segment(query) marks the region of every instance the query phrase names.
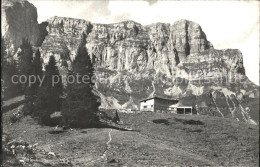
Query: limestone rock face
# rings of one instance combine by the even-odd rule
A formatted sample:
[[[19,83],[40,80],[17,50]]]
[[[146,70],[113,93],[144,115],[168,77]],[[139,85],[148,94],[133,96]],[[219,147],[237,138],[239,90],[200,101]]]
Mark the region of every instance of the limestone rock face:
[[[118,71],[127,70],[140,70],[146,68],[147,64],[148,58],[147,52],[145,48],[147,47],[149,40],[148,34],[143,26],[139,24],[132,21],[123,22],[114,24],[93,24],[93,28],[91,32],[87,38],[87,48],[91,56],[92,60],[96,67],[102,67],[107,68],[113,70],[120,70]]]
[[[181,20],[174,23],[171,28],[172,32],[171,37],[172,43],[175,48],[180,55],[180,60],[182,60],[190,54],[195,53],[199,53],[204,51],[213,47],[211,43],[207,41],[205,33],[202,30],[199,24],[189,21],[185,20]]]
[[[47,20],[48,25],[46,28],[48,33],[41,47],[44,56],[49,57],[50,54],[60,54],[64,55],[69,54],[72,60],[74,55],[80,41],[82,32],[87,32],[87,49],[96,68],[107,68],[111,70],[123,71],[126,70],[130,72],[134,71],[139,72],[143,70],[155,70],[157,74],[160,72],[171,76],[176,67],[177,64],[182,61],[191,53],[199,53],[213,48],[198,24],[189,21],[183,20],[177,22],[172,25],[163,23],[159,23],[143,26],[140,24],[133,21],[127,21],[111,24],[93,24],[84,20],[56,17]],[[63,53],[65,49],[67,53]]]
[[[243,64],[243,58],[242,54],[239,50],[233,49],[228,49],[224,50],[209,50],[199,53],[195,53],[191,54],[182,62],[176,66],[180,69],[184,71],[175,75],[181,77],[183,77],[187,79],[207,79],[220,77],[225,78],[230,80],[241,75],[245,75],[245,70]]]
[[[212,48],[212,45],[208,42],[204,33],[198,24],[186,20],[182,20],[173,24],[173,25],[161,23],[152,24],[145,27],[133,21],[128,21],[112,24],[104,25],[106,24],[93,24],[93,29],[87,39],[88,42],[87,47],[96,66],[122,71],[123,70],[136,71],[140,71],[144,69],[153,69],[158,72],[160,71],[170,76],[172,71],[174,71],[174,67],[191,53],[199,53]]]
[[[44,63],[47,63],[50,56],[50,55],[54,55],[62,67],[63,64],[69,63],[74,60],[76,52],[77,49],[81,41],[82,37],[82,33],[84,32],[86,33],[91,30],[92,25],[87,21],[79,19],[67,18],[57,17],[53,17],[46,21],[44,26],[43,29],[45,28],[46,34],[41,45],[40,49],[43,56]]]
[[[21,43],[23,38],[27,38],[33,45],[37,45],[39,33],[39,31],[37,19],[37,8],[27,1],[21,0],[3,0],[1,8],[2,10],[1,22],[2,24],[2,36],[6,39],[5,41],[8,46],[8,51],[12,52],[17,50]]]

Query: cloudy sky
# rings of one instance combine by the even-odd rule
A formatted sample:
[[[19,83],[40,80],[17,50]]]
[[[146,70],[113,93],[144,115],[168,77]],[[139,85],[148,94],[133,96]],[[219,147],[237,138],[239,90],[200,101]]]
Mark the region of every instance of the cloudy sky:
[[[181,19],[187,19],[199,23],[206,34],[209,41],[211,41],[216,49],[236,48],[242,51],[244,58],[244,63],[246,70],[246,74],[250,79],[250,80],[259,85],[259,19],[259,2],[255,1],[120,1],[116,0],[110,1],[106,0],[88,1],[81,0],[75,1],[62,1],[32,0],[28,0],[37,7],[38,13],[38,22],[42,22],[54,16],[60,16],[85,19],[95,23],[111,23],[126,20],[133,20],[142,24],[145,25],[158,22],[172,23]]]

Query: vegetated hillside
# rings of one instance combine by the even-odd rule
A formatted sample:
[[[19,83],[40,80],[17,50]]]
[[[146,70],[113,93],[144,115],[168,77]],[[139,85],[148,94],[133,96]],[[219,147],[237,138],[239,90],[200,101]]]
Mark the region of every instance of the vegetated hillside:
[[[46,166],[44,165],[55,166],[59,165],[70,166],[135,166],[170,166],[174,165],[181,166],[258,166],[259,146],[258,126],[248,125],[242,122],[233,119],[196,115],[182,115],[162,113],[119,113],[120,120],[123,122],[123,126],[133,129],[135,131],[125,131],[114,129],[104,128],[100,129],[96,128],[86,129],[72,129],[64,130],[53,127],[40,126],[31,117],[26,117],[15,123],[9,124],[9,117],[18,110],[16,109],[4,114],[3,122],[4,132],[9,138],[10,143],[27,143],[31,146],[35,145],[31,154],[27,155],[17,154],[16,161],[11,157],[4,159],[6,165],[20,164],[24,163],[25,166],[31,165]],[[114,114],[113,110],[104,112],[110,117],[114,117],[115,113]],[[29,156],[33,157],[29,161]]]
[[[66,75],[68,68],[75,57],[75,54],[81,40],[83,32],[86,34],[86,47],[96,71],[97,78],[95,88],[97,93],[101,98],[102,108],[116,108],[137,109],[139,100],[147,97],[156,96],[175,98],[181,98],[181,104],[188,104],[199,108],[197,113],[205,115],[214,115],[222,117],[229,117],[254,124],[258,124],[259,120],[254,116],[259,114],[259,103],[255,103],[259,98],[259,87],[253,83],[247,78],[245,69],[243,63],[243,55],[238,49],[228,49],[220,50],[214,49],[213,44],[207,40],[206,34],[198,23],[186,20],[180,20],[170,24],[166,23],[157,23],[145,26],[130,20],[117,23],[107,24],[96,24],[85,20],[73,18],[59,17],[55,16],[38,25],[36,8],[31,4],[26,1],[20,1],[6,0],[2,7],[4,11],[3,18],[3,35],[8,44],[8,53],[16,51],[23,37],[27,37],[34,46],[39,48],[42,55],[44,66],[48,61],[50,56],[54,55],[57,61],[62,75]],[[248,99],[255,101],[254,103],[244,103]],[[19,24],[24,25],[29,25],[16,29]],[[187,100],[195,97],[201,100]],[[246,110],[247,106],[251,111]]]

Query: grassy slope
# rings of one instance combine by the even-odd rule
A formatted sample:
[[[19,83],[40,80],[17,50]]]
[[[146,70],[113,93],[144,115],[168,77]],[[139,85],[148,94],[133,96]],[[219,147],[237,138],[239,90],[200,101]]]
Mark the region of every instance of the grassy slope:
[[[172,114],[150,113],[145,113],[147,114],[133,115],[130,121],[129,116],[124,114],[120,114],[121,118],[125,116],[128,121],[126,123],[133,126],[134,129],[139,129],[141,133],[158,140],[163,141],[167,141],[171,143],[171,146],[180,148],[186,151],[203,157],[219,165],[244,165],[255,166],[258,162],[259,151],[258,146],[259,142],[258,131],[258,127],[254,126],[247,127],[244,123],[235,121],[230,119],[225,119],[217,117],[201,116],[197,115],[191,116],[185,116]],[[151,121],[159,118],[168,119],[169,125],[159,124],[156,125]],[[183,120],[200,120],[205,125],[192,125],[183,123]]]
[[[125,125],[138,131],[123,131],[107,129],[93,129],[69,130],[66,132],[58,134],[51,134],[47,133],[54,128],[37,125],[29,116],[19,122],[11,125],[8,122],[8,117],[16,110],[4,113],[4,132],[8,132],[10,138],[13,139],[26,141],[31,144],[38,143],[36,154],[37,160],[44,164],[55,165],[59,165],[62,159],[70,161],[73,165],[98,166],[103,164],[107,166],[123,165],[134,166],[192,165],[222,165],[231,166],[235,165],[258,166],[258,160],[259,152],[258,145],[259,141],[258,132],[258,126],[252,126],[248,127],[243,123],[232,120],[206,116],[185,116],[172,114],[152,113],[145,113],[133,114],[119,113],[119,116]],[[153,119],[167,119],[167,124],[159,124],[153,123]],[[59,156],[56,157],[48,157],[45,153],[50,151]],[[190,124],[197,120],[201,125]],[[33,165],[38,165],[41,163],[35,161]],[[18,159],[23,159],[23,157],[18,157]],[[190,122],[186,120],[194,120]],[[114,114],[108,113],[112,116]]]

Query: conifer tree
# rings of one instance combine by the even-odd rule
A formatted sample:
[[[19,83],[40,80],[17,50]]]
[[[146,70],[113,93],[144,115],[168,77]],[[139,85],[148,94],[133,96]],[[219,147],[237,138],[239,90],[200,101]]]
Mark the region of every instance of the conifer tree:
[[[33,52],[32,47],[28,40],[25,39],[24,38],[20,47],[21,51],[18,54],[18,69],[20,76],[24,75],[26,78],[26,82],[22,84],[22,89],[24,93],[25,97],[25,101],[23,109],[25,115],[27,115],[31,114],[34,110],[34,104],[35,96],[34,98],[35,92],[32,86],[30,85],[29,84],[29,77],[30,75],[34,75],[33,64]]]
[[[39,78],[42,78],[43,76],[42,64],[41,55],[39,49],[37,49],[35,53],[35,55],[33,59],[32,66],[32,73],[36,80],[34,84],[33,82],[28,89],[30,89],[31,95],[31,99],[30,99],[32,103],[31,113],[27,113],[29,114],[32,114],[32,116],[35,116],[36,108],[36,103],[38,96],[40,87],[40,85],[41,87]]]
[[[46,125],[51,125],[52,123],[50,117],[52,113],[60,110],[61,104],[62,86],[61,78],[54,56],[50,56],[48,64],[46,65],[44,74],[45,76],[43,84],[39,88],[38,95],[37,93],[36,112],[36,116],[39,117],[40,122]]]
[[[19,95],[21,94],[21,88],[19,83],[14,83],[12,82],[12,78],[13,76],[18,74],[17,68],[16,67],[16,63],[13,59],[12,55],[7,54],[6,49],[4,38],[1,38],[1,65],[2,69],[1,71],[2,87],[2,91],[4,99],[8,99]]]
[[[43,77],[42,63],[41,54],[38,48],[35,53],[35,55],[33,61],[33,74],[36,78],[36,81],[32,86],[35,92],[34,91],[36,97],[37,91],[38,90],[40,85],[40,80],[38,79]]]
[[[94,74],[94,69],[88,53],[85,47],[85,35],[83,34],[82,40],[77,52],[75,59],[72,65],[72,72],[69,73],[75,77],[80,82],[68,83],[66,90],[66,97],[63,104],[62,114],[64,122],[68,125],[74,127],[85,127],[96,126],[99,120],[97,113],[100,102],[98,102],[98,98],[93,92],[93,88],[94,84],[91,81],[91,79]],[[85,77],[84,83],[83,81],[83,77]]]
[[[18,70],[20,75],[25,75],[28,79],[28,76],[33,74],[33,52],[32,47],[28,40],[24,39],[23,38],[20,48],[20,52],[18,54]],[[23,86],[24,90],[28,85],[28,80]]]
[[[33,61],[33,72],[34,74],[40,76],[41,78],[43,74],[42,65],[41,53],[40,52],[38,48],[35,53],[35,55]],[[39,85],[39,80],[37,80],[36,85]]]
[[[16,61],[12,60],[10,61],[12,62],[8,62],[7,61],[8,65],[3,71],[4,81],[4,86],[5,90],[4,95],[6,100],[7,99],[12,98],[23,94],[21,84],[18,82],[16,81],[19,79],[15,78],[14,81],[18,83],[13,83],[12,78],[14,76],[18,74],[18,71],[16,67]]]

